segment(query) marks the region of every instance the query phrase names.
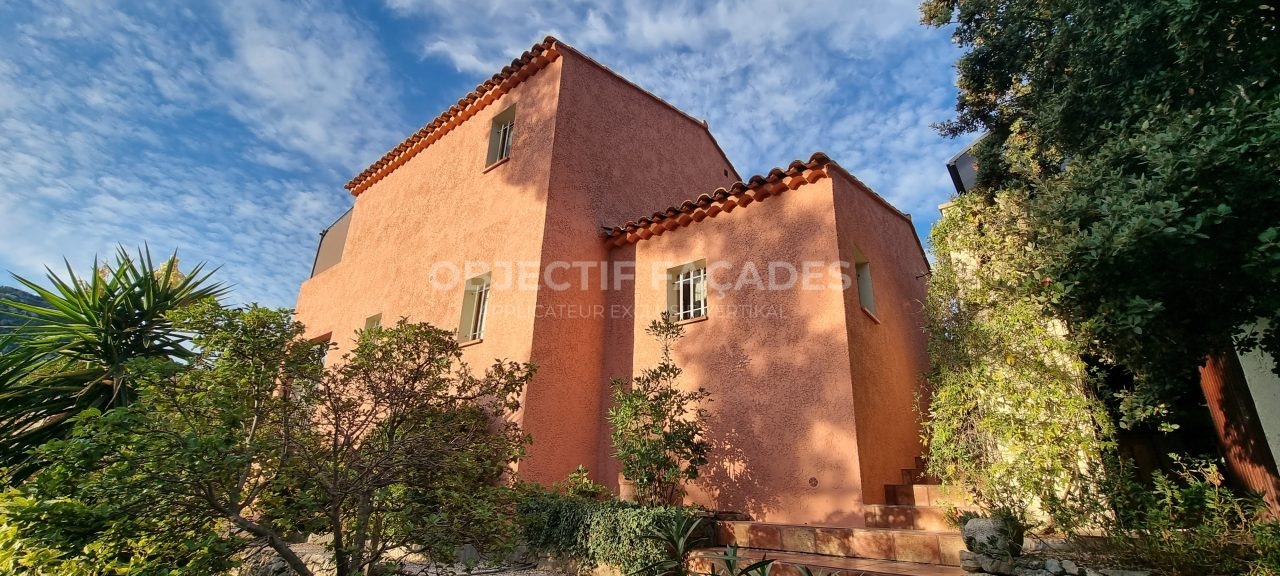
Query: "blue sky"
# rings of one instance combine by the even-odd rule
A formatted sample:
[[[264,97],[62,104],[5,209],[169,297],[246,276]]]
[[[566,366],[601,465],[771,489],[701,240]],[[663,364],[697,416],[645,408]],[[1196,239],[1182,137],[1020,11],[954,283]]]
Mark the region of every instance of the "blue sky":
[[[966,142],[943,139],[928,126],[952,116],[957,51],[947,31],[921,27],[914,1],[826,0],[739,0],[663,2],[654,0],[456,1],[437,0],[156,2],[95,0],[16,1],[0,3],[0,269],[33,278],[66,258],[83,270],[95,255],[148,243],[154,252],[178,251],[184,264],[202,261],[221,268],[216,277],[236,285],[231,301],[290,307],[310,267],[318,233],[354,201],[342,187],[347,180],[546,34],[555,35],[696,117],[703,118],[744,177],[823,150],[913,218],[923,236],[952,189],[943,163]]]

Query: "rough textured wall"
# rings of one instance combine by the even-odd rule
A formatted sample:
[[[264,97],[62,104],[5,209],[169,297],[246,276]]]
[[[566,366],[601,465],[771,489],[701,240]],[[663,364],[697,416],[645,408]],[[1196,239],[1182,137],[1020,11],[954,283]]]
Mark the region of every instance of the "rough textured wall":
[[[849,357],[841,278],[825,266],[840,259],[830,177],[811,184],[636,243],[635,306],[640,313],[633,330],[635,370],[655,365],[660,350],[643,329],[666,304],[665,268],[705,258],[708,262],[710,319],[686,324],[686,335],[676,349],[676,360],[683,369],[682,387],[704,386],[713,393],[709,438],[713,445],[712,462],[689,492],[690,501],[714,508],[747,512],[756,519],[773,522],[860,526],[864,523],[855,406],[851,391]],[[806,260],[822,264],[816,290],[803,290],[800,285],[769,291],[770,262],[790,263],[801,273]],[[751,285],[748,263],[762,274],[765,290]],[[775,273],[781,288],[790,275],[781,265]],[[627,258],[620,250],[614,257]]]
[[[884,484],[901,484],[901,469],[914,467],[913,458],[920,453],[918,417],[914,409],[914,400],[928,366],[923,310],[928,265],[910,221],[841,171],[833,169],[836,228],[842,259],[852,262],[859,251],[870,263],[876,312],[874,318],[861,309],[856,283],[844,294],[849,346],[847,352],[852,370],[853,395],[857,409],[857,434],[866,504],[885,503]]]
[[[737,176],[704,126],[566,47],[561,52],[562,73],[542,255],[543,269],[554,262],[605,262],[609,253],[599,237],[599,227],[661,209],[735,180]],[[606,348],[608,293],[600,288],[599,267],[588,270],[593,282],[583,289],[580,269],[554,271],[552,282],[571,284],[566,290],[548,290],[544,281],[537,300],[537,319],[533,336],[533,357],[540,367],[526,409],[524,425],[535,441],[521,467],[522,478],[544,482],[558,481],[580,464],[590,468],[598,481],[616,483],[616,470],[608,458],[612,446],[600,440],[609,377],[619,375],[605,371],[606,358],[618,351]]]
[[[331,334],[340,351],[349,350],[356,329],[363,327],[367,317],[380,313],[386,326],[403,316],[450,329],[458,328],[464,290],[461,283],[440,291],[432,287],[430,272],[436,262],[451,262],[461,268],[464,262],[539,261],[561,66],[558,59],[441,138],[357,197],[341,262],[303,283],[297,306],[297,317],[307,325],[309,338]],[[501,310],[532,310],[537,292],[500,286],[505,273],[495,270],[490,298],[490,317],[482,343],[465,348],[465,359],[478,370],[498,358],[529,360],[534,319],[516,314],[502,315]],[[512,104],[518,105],[511,160],[485,171],[491,119]],[[441,270],[436,279],[445,282],[451,276]]]

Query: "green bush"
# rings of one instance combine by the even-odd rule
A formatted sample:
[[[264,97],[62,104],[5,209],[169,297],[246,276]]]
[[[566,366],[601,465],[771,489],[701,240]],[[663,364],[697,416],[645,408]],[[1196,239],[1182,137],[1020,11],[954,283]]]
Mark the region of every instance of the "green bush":
[[[597,508],[593,514],[587,532],[587,550],[593,563],[615,566],[625,574],[631,574],[664,558],[665,554],[661,544],[645,537],[662,525],[675,521],[680,517],[694,514],[694,509],[674,506],[645,507],[621,502],[609,502]]]
[[[521,488],[521,494],[517,504],[517,514],[524,541],[531,553],[564,556],[585,561],[588,556],[586,545],[588,528],[592,511],[602,503],[591,499],[546,491],[536,486],[526,486]]]
[[[534,487],[524,487],[517,509],[525,542],[531,552],[573,558],[585,566],[606,565],[616,567],[625,574],[633,573],[662,559],[664,554],[660,544],[646,537],[662,526],[693,515],[695,509],[675,506],[643,506],[615,501],[602,501],[571,495],[560,494]]]
[[[700,405],[710,401],[710,393],[701,387],[693,391],[683,391],[675,384],[682,372],[673,359],[673,347],[683,334],[683,327],[675,323],[669,314],[663,314],[660,320],[653,321],[645,331],[661,343],[661,360],[655,368],[646,369],[633,379],[614,379],[611,383],[614,406],[608,410],[607,417],[612,429],[611,438],[615,451],[614,456],[621,463],[624,477],[635,483],[637,501],[647,504],[660,505],[678,501],[683,492],[683,482],[697,480],[700,467],[706,465],[710,444],[703,436],[709,412]]]
[[[1266,516],[1265,504],[1255,495],[1239,495],[1224,486],[1224,476],[1213,462],[1181,461],[1173,474],[1154,473],[1150,486],[1137,480],[1130,465],[1122,461],[1113,461],[1108,466],[1108,477],[1104,484],[1113,512],[1100,522],[1107,530],[1103,539],[1078,539],[1079,548],[1089,554],[1092,564],[1145,568],[1162,575],[1236,574],[1280,575],[1280,523]]]

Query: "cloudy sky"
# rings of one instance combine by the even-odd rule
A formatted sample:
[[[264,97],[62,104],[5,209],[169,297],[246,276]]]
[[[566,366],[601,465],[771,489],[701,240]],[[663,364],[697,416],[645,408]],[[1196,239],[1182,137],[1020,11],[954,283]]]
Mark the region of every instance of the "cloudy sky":
[[[948,31],[922,28],[912,0],[730,0],[708,1],[612,0],[351,0],[174,2],[170,0],[10,0],[0,4],[0,270],[38,278],[46,265],[60,266],[64,257],[82,269],[97,255],[147,243],[155,253],[177,250],[184,264],[202,261],[221,268],[216,277],[236,285],[231,300],[290,307],[310,267],[318,233],[352,204],[343,183],[546,34],[553,34],[697,117],[703,118],[744,177],[822,149],[903,210],[913,214],[923,236],[951,190],[944,162],[966,142],[939,138],[928,125],[949,118],[954,106],[954,49]]]

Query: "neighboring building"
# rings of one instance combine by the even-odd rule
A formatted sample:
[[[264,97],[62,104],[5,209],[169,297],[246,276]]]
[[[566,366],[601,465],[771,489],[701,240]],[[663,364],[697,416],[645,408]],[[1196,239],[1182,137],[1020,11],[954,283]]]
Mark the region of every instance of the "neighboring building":
[[[355,330],[404,317],[458,330],[466,361],[479,368],[498,358],[534,362],[540,367],[516,417],[534,441],[518,470],[522,478],[550,484],[584,464],[600,482],[616,488],[618,475],[605,419],[611,378],[628,378],[658,361],[658,347],[643,330],[667,309],[686,323],[686,336],[675,349],[684,386],[710,389],[712,461],[689,490],[688,500],[716,509],[746,512],[761,521],[860,527],[917,463],[920,432],[913,404],[927,364],[921,307],[929,265],[909,219],[822,153],[742,182],[703,122],[687,115],[554,38],[546,38],[347,184],[357,202],[322,238],[311,278],[302,285],[296,309],[311,338],[333,340],[339,353],[350,349]],[[936,537],[929,558],[939,559]]]

